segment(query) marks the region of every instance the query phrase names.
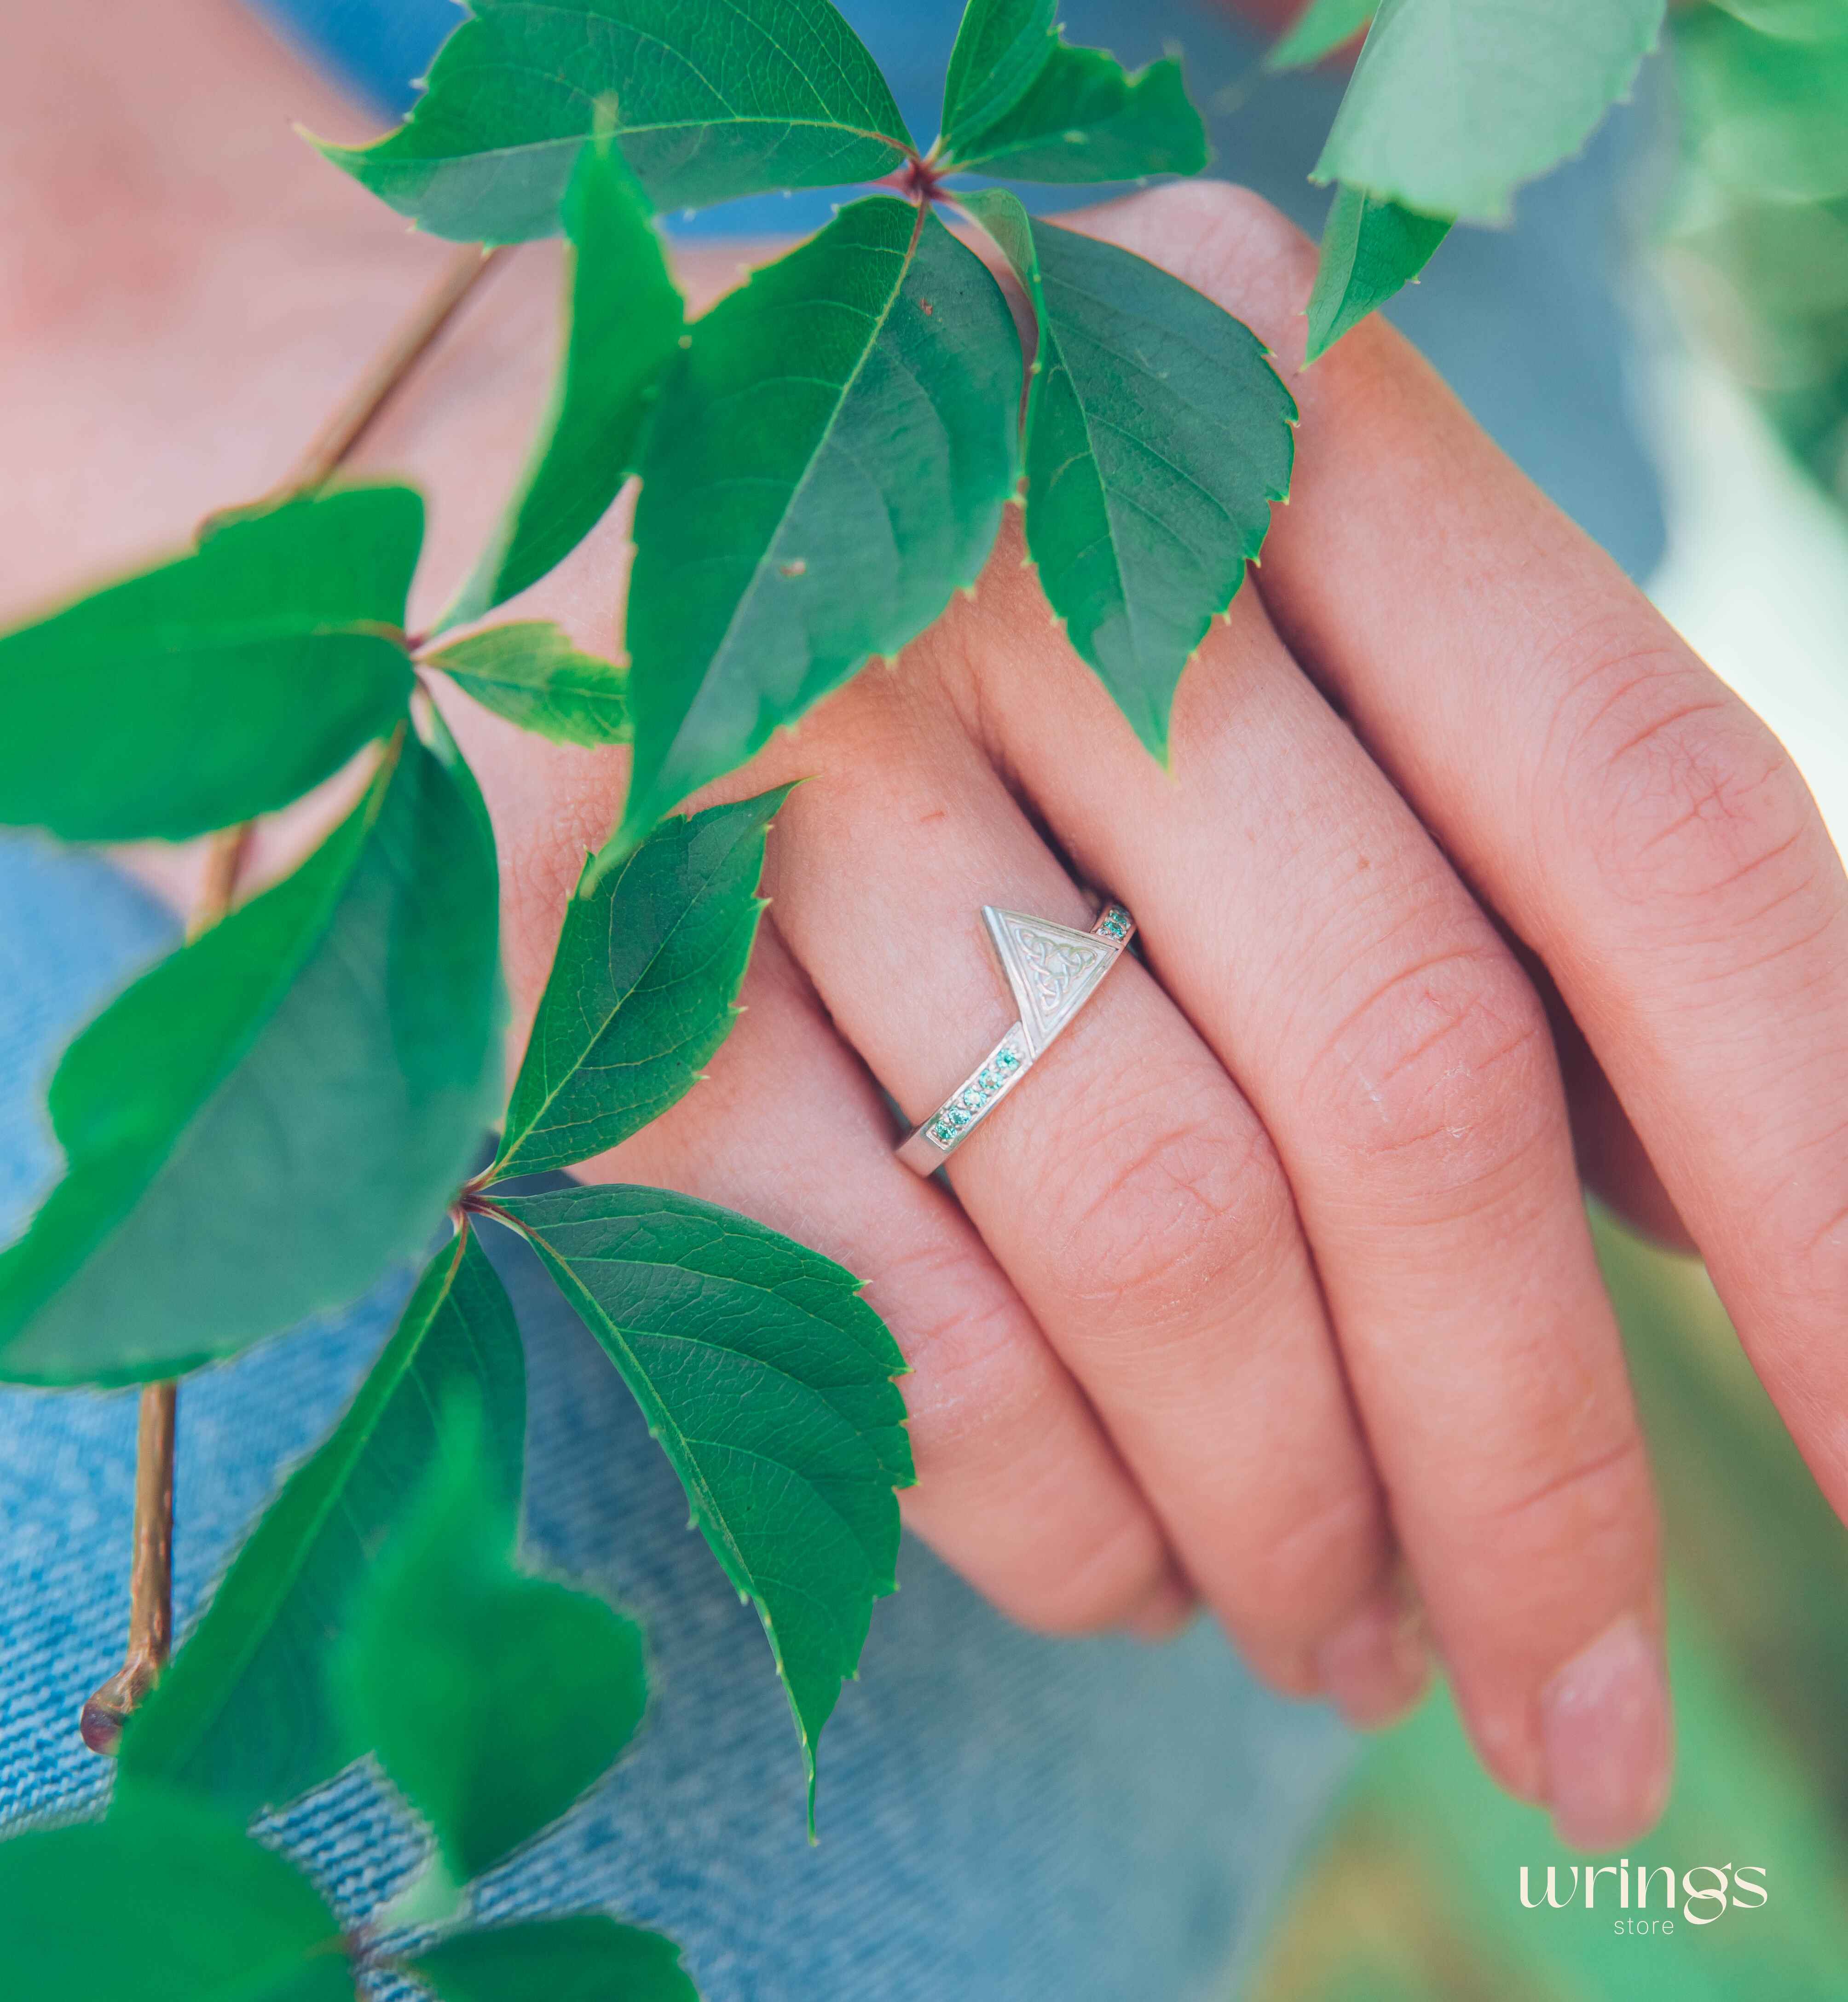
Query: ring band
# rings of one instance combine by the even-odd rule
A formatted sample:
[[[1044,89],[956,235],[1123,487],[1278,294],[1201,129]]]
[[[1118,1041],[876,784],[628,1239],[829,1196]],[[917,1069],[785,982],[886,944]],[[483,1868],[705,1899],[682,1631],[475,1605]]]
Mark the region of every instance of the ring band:
[[[899,1159],[923,1176],[935,1173],[1016,1086],[1090,999],[1135,933],[1134,919],[1121,904],[1109,902],[1089,933],[995,907],[983,906],[981,916],[1019,1010],[1019,1018],[943,1105],[911,1132],[897,1149]]]

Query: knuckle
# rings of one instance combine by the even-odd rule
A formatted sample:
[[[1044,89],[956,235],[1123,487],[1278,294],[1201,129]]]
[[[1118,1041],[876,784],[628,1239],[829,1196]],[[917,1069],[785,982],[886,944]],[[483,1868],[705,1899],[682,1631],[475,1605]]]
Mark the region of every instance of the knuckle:
[[[1669,646],[1637,649],[1619,644],[1592,654],[1591,667],[1581,670],[1573,704],[1585,713],[1564,740],[1566,797],[1606,892],[1625,905],[1680,909],[1703,926],[1768,913],[1815,880],[1819,854],[1815,809],[1794,764],[1770,730],[1711,677]]]
[[[1108,232],[1231,310],[1257,287],[1277,286],[1306,298],[1313,284],[1317,259],[1316,245],[1292,221],[1250,189],[1219,180],[1198,179],[1171,183],[1132,196],[1104,212],[1111,218]]]
[[[1613,1415],[1608,1400],[1601,1407],[1603,1422],[1562,1443],[1556,1433],[1550,1448],[1536,1442],[1528,1422],[1487,1427],[1470,1470],[1459,1470],[1445,1491],[1424,1496],[1404,1512],[1403,1532],[1445,1580],[1445,1597],[1453,1607],[1473,1606],[1480,1645],[1526,1659],[1553,1655],[1549,1638],[1589,1604],[1631,1604],[1655,1576],[1659,1553],[1659,1524],[1645,1448],[1627,1408]]]
[[[1814,1153],[1807,1152],[1794,1163],[1766,1208],[1772,1218],[1787,1219],[1783,1233],[1787,1250],[1773,1261],[1773,1270],[1763,1288],[1765,1306],[1773,1325],[1794,1331],[1832,1318],[1848,1289],[1848,1205],[1839,1200],[1840,1170],[1818,1175],[1816,1163],[1818,1155],[1836,1164],[1848,1158],[1848,1128],[1838,1125],[1818,1142]],[[1817,1428],[1832,1430],[1838,1422],[1829,1397],[1811,1394],[1805,1415]]]
[[[887,1313],[910,1366],[907,1396],[918,1481],[904,1498],[908,1522],[928,1539],[949,1533],[950,1548],[964,1544],[971,1498],[987,1498],[1006,1515],[1008,1534],[997,1537],[992,1524],[981,1533],[984,1557],[999,1564],[986,1585],[1010,1617],[1036,1631],[1073,1636],[1115,1627],[1142,1604],[1170,1570],[1166,1547],[1152,1520],[1140,1506],[1073,1484],[1067,1389],[1048,1350],[1004,1281],[982,1273],[954,1238],[935,1234],[889,1258],[879,1275],[874,1305]]]
[[[1035,1581],[1024,1597],[1009,1607],[1014,1617],[1030,1630],[1051,1636],[1072,1638],[1099,1633],[1119,1626],[1145,1603],[1170,1571],[1167,1553],[1150,1522],[1139,1514],[1126,1512],[1087,1543],[1069,1550]]]
[[[1444,950],[1393,971],[1348,1017],[1310,1067],[1309,1079],[1331,1111],[1346,1147],[1367,1171],[1407,1176],[1424,1199],[1434,1195],[1448,1209],[1512,1163],[1525,1160],[1563,1128],[1555,1055],[1542,1005],[1529,984],[1497,944],[1466,944]]]
[[[1313,1639],[1326,1625],[1331,1610],[1350,1605],[1379,1574],[1387,1558],[1388,1541],[1379,1496],[1372,1487],[1350,1481],[1301,1508],[1269,1537],[1256,1540],[1249,1551],[1247,1574],[1240,1582],[1241,1595],[1251,1609],[1250,1623],[1302,1640]]]
[[[1176,1105],[1173,1092],[1158,1106],[1145,1097],[1114,1108],[1115,1118],[1095,1125],[1096,1145],[1083,1151],[1076,1176],[1053,1202],[1060,1270],[1075,1275],[1074,1299],[1110,1310],[1123,1332],[1192,1324],[1191,1307],[1210,1293],[1219,1320],[1275,1265],[1296,1229],[1294,1208],[1280,1165],[1264,1132],[1225,1089],[1194,1093],[1192,1104]]]
[[[1654,1506],[1645,1449],[1634,1422],[1627,1422],[1615,1439],[1581,1449],[1563,1469],[1554,1461],[1532,1469],[1515,1485],[1487,1498],[1481,1518],[1489,1529],[1498,1568],[1519,1554],[1569,1550],[1576,1565],[1602,1570],[1630,1569],[1632,1553],[1651,1554],[1654,1547]]]
[[[986,1429],[1012,1410],[1030,1390],[1019,1381],[1037,1336],[1010,1290],[954,1233],[935,1232],[890,1250],[875,1285],[867,1288],[890,1324],[914,1378],[913,1397],[922,1392],[939,1421],[954,1417],[961,1425]]]

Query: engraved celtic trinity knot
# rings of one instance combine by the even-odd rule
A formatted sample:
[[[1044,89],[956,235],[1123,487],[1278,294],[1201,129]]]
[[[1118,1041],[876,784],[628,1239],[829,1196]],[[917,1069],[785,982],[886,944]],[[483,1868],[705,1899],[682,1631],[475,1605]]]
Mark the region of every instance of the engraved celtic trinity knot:
[[[982,915],[1017,1004],[1030,1054],[1038,1055],[1066,1024],[1113,962],[1115,949],[1093,936],[1051,922],[985,906]]]

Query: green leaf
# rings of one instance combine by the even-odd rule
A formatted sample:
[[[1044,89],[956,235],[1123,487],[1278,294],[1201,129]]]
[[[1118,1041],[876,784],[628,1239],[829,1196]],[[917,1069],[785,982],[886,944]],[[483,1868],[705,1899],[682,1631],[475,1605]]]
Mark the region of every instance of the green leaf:
[[[1197,174],[1207,163],[1208,152],[1204,125],[1187,95],[1179,61],[1163,58],[1131,75],[1105,51],[1069,47],[1052,35],[1045,42],[1045,59],[1030,85],[1006,113],[981,131],[965,129],[950,148],[943,172],[974,171],[1034,182],[1091,183],[1136,180],[1155,174]]]
[[[942,113],[940,148],[953,156],[964,137],[982,131],[1014,107],[1044,68],[1056,40],[1057,0],[968,0],[947,72]]]
[[[427,89],[402,127],[366,148],[321,145],[324,155],[427,232],[457,239],[505,243],[554,233],[562,197],[601,99],[615,99],[617,141],[657,209],[702,206],[754,193],[877,180],[899,166],[913,146],[878,67],[829,0],[482,0],[431,63]]]
[[[460,1235],[436,1254],[406,1308],[396,1331],[333,1432],[291,1477],[237,1555],[203,1617],[147,1704],[130,1720],[121,1746],[117,1791],[156,1781],[207,1795],[240,1819],[291,1800],[369,1749],[346,1732],[326,1687],[326,1658],[354,1592],[436,1456],[437,1415],[459,1386],[472,1391],[486,1416],[485,1481],[502,1508],[510,1536],[518,1516],[525,1421],[524,1367],[518,1331],[506,1294],[472,1235]]]
[[[513,1526],[499,1482],[483,1477],[483,1428],[479,1401],[453,1393],[440,1413],[438,1453],[417,1495],[350,1609],[349,1624],[332,1657],[332,1673],[355,1741],[371,1746],[388,1776],[432,1826],[441,1855],[459,1883],[470,1881],[561,1815],[615,1758],[639,1725],[647,1697],[640,1630],[598,1597],[520,1572],[512,1563]]]
[[[1778,201],[1829,199],[1848,194],[1848,40],[1811,44],[1758,34],[1732,18],[1710,9],[1676,26],[1674,43],[1684,125],[1707,173],[1733,190]]]
[[[689,1090],[729,1031],[763,904],[755,894],[764,860],[765,831],[789,788],[685,817],[670,817],[612,870],[591,856],[570,905],[511,1100],[493,1174],[496,1177],[563,1168],[616,1146],[661,1114]]]
[[[541,1995],[549,2002],[698,2002],[697,1991],[679,1965],[678,1948],[661,1935],[619,1924],[602,1915],[583,1914],[475,1930],[453,1935],[420,1952],[409,1968],[445,2002],[529,2002]]]
[[[387,757],[360,805],[298,870],[154,968],[117,999],[68,1048],[50,1087],[50,1114],[68,1167],[23,1237],[0,1254],[0,1379],[44,1383],[115,1383],[172,1376],[355,1297],[394,1261],[422,1254],[495,1114],[500,1067],[496,874],[491,836],[471,776],[446,744],[433,752],[406,734]]]
[[[905,1367],[899,1350],[846,1270],[762,1226],[682,1195],[636,1188],[588,1187],[499,1202],[535,1243],[562,1290],[615,1363],[689,1494],[693,1518],[736,1588],[757,1606],[794,1713],[809,1782],[812,1829],[816,1742],[846,1678],[855,1673],[875,1599],[893,1590],[900,1524],[894,1491],[914,1479],[901,1397],[892,1378]]]
[[[1296,408],[1251,331],[1211,301],[1161,270],[1116,246],[1030,219],[1013,195],[995,190],[969,197],[967,204],[1008,256],[1034,301],[1041,334],[1027,411],[1026,539],[1048,600],[1079,654],[1094,668],[1149,749],[1165,758],[1172,696],[1187,660],[1236,594],[1268,529],[1270,503],[1288,494]]]
[[[986,269],[934,216],[887,197],[854,203],[809,242],[756,274],[694,326],[689,349],[671,377],[647,448],[626,622],[636,749],[622,838],[630,842],[689,791],[742,762],[876,654],[894,655],[979,574],[1014,482],[1021,355],[1006,302]]]
[[[353,2002],[354,1987],[338,1923],[307,1880],[281,1857],[257,1844],[225,1816],[187,1799],[152,1794],[119,1803],[105,1819],[24,1833],[0,1843],[0,1939],[4,1939],[5,1993],[12,2002]]]
[[[1717,0],[1717,4],[1749,26],[1766,34],[1802,42],[1823,41],[1848,37],[1848,0]]]
[[[1324,228],[1316,279],[1309,304],[1306,364],[1316,360],[1345,333],[1416,277],[1450,229],[1449,220],[1420,214],[1343,186],[1337,190]]]
[[[404,712],[413,683],[400,629],[423,532],[423,502],[410,488],[382,487],[335,491],[233,518],[204,536],[194,553],[109,587],[0,640],[0,821],[45,827],[68,840],[180,839],[238,823],[286,804],[328,776],[371,738],[388,734]]]
[[[1274,71],[1311,65],[1347,43],[1372,20],[1380,0],[1308,0],[1294,22],[1266,54],[1265,68]]]
[[[442,628],[474,619],[535,582],[569,554],[602,517],[638,462],[641,438],[664,368],[677,351],[685,316],[645,195],[622,157],[606,142],[584,148],[564,199],[563,220],[570,241],[567,344],[553,399],[518,493],[472,574],[441,622]]]
[[[625,670],[615,663],[580,652],[560,629],[548,621],[518,622],[489,629],[423,657],[424,664],[447,673],[468,695],[508,721],[557,741],[594,747],[628,741],[631,734]]]
[[[1496,223],[1509,219],[1515,188],[1556,166],[1582,146],[1613,102],[1626,94],[1661,23],[1665,0],[1546,0],[1544,5],[1510,6],[1506,0],[1382,0],[1313,177],[1343,183],[1420,212]]]

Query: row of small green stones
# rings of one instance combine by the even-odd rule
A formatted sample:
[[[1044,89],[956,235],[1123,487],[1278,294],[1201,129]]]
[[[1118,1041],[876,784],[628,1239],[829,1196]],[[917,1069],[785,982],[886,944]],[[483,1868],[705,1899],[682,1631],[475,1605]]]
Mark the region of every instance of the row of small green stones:
[[[939,1147],[947,1151],[955,1144],[959,1136],[988,1108],[1022,1063],[1021,1055],[1013,1045],[1004,1043],[976,1076],[926,1127],[927,1134]]]
[[[1004,1044],[976,1077],[926,1128],[928,1135],[943,1150],[950,1150],[961,1135],[988,1108],[1007,1080],[1020,1067],[1021,1056],[1011,1045]],[[1097,935],[1120,943],[1128,936],[1131,923],[1128,914],[1121,905],[1112,905],[1104,912],[1094,929]]]

